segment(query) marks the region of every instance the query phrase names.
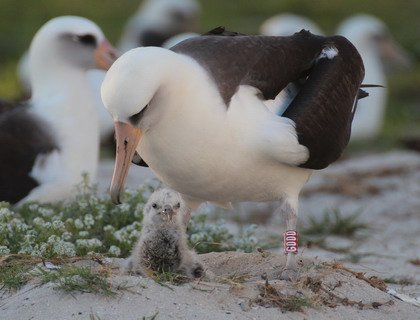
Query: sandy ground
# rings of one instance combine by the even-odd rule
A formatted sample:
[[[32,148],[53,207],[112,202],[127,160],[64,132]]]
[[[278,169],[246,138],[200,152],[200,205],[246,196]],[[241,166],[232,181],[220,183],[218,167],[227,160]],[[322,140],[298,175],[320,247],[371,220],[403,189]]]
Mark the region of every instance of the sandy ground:
[[[365,273],[367,278],[375,276],[392,281],[386,286],[413,297],[420,296],[420,267],[410,262],[420,257],[420,154],[396,151],[391,153],[361,156],[341,161],[323,171],[315,173],[301,195],[299,218],[303,225],[309,216],[321,217],[326,209],[339,208],[344,215],[360,212],[359,220],[369,225],[371,229],[353,240],[336,236],[327,238],[328,250],[313,247],[301,249],[301,282],[293,284],[273,279],[272,271],[284,265],[284,258],[279,249],[263,253],[242,254],[236,253],[213,253],[200,256],[213,278],[169,288],[140,277],[115,275],[113,282],[126,282],[134,286],[128,291],[121,292],[117,298],[105,298],[88,294],[63,295],[53,289],[51,284],[40,286],[29,284],[17,293],[0,295],[0,319],[91,319],[93,315],[102,319],[141,319],[152,316],[158,312],[157,319],[417,319],[420,308],[397,299],[342,269],[324,265],[322,261],[332,264],[336,261],[351,269]],[[284,230],[283,218],[272,214],[278,204],[246,204],[237,205],[229,212],[218,210],[234,229],[236,220],[259,222],[259,234],[263,237],[279,236]],[[274,299],[266,294],[273,288],[278,296],[307,294],[314,302],[315,308],[306,308],[302,311],[282,313],[278,307],[267,307]],[[153,176],[148,169],[133,167],[129,174],[128,186],[134,189],[144,180]],[[107,161],[100,165],[99,190],[106,190],[112,173],[112,161]],[[266,271],[270,286],[265,286],[261,276]],[[245,276],[244,282],[231,280],[239,275]],[[351,249],[343,253],[336,253],[344,248]]]
[[[130,289],[121,291],[116,298],[107,298],[87,293],[81,294],[65,295],[56,291],[51,284],[40,286],[32,284],[27,285],[17,293],[9,295],[4,294],[0,303],[1,319],[124,319],[143,319],[157,314],[156,319],[325,319],[416,319],[419,308],[398,300],[368,283],[369,279],[359,279],[353,274],[339,266],[335,268],[321,263],[315,259],[301,259],[300,268],[300,282],[294,283],[273,279],[273,273],[284,265],[284,256],[268,252],[244,253],[228,253],[211,253],[200,256],[207,269],[207,273],[213,273],[212,279],[205,279],[177,286],[171,285],[163,286],[149,279],[136,276],[114,275],[112,280],[117,284],[129,285]],[[281,308],[285,308],[284,299],[292,296],[301,297],[305,296],[312,301],[313,307],[291,312],[282,312]],[[267,272],[268,284],[260,278],[263,272]]]

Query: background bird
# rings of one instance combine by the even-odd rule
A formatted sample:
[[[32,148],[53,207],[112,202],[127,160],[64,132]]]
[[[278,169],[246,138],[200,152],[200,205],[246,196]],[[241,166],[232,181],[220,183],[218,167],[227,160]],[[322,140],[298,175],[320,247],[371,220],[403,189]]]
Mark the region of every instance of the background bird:
[[[197,1],[193,0],[146,0],[141,5],[136,13],[127,23],[118,46],[121,51],[125,52],[133,48],[144,46],[160,46],[168,39],[180,33],[195,31],[200,11],[200,7]]]
[[[383,85],[385,88],[381,88],[369,90],[370,98],[359,103],[352,126],[352,140],[370,139],[378,136],[383,126],[385,116],[388,94],[386,70],[386,64],[393,63],[399,65],[408,66],[410,62],[410,58],[393,39],[389,30],[385,24],[379,19],[373,16],[364,14],[359,14],[350,17],[343,21],[337,28],[336,33],[344,36],[350,40],[358,50],[363,59],[366,71],[364,83]]]
[[[307,30],[314,34],[320,35],[324,35],[324,33],[317,24],[313,21],[306,17],[290,13],[284,13],[273,16],[264,21],[260,27],[260,32],[262,35],[273,36],[288,36],[300,31],[301,29]]]
[[[65,16],[51,19],[36,34],[29,49],[29,67],[33,93],[29,101],[0,114],[0,147],[2,151],[0,155],[0,201],[4,201],[24,203],[30,201],[51,202],[64,200],[72,196],[74,186],[81,181],[83,172],[88,174],[91,179],[95,180],[98,161],[99,144],[98,137],[98,123],[93,98],[87,83],[85,74],[86,70],[93,68],[108,69],[115,59],[115,51],[96,24],[84,18],[72,16]]]
[[[171,37],[184,32],[191,32],[196,30],[198,22],[200,10],[199,4],[194,0],[148,0],[141,3],[135,15],[129,19],[122,33],[119,43],[119,51],[123,52],[139,46],[160,46]],[[105,144],[109,143],[110,139],[113,135],[113,124],[112,119],[104,107],[100,95],[100,87],[106,72],[97,69],[87,71],[88,81],[96,106],[99,121],[100,141]],[[19,81],[22,88],[23,98],[29,98],[31,95],[31,86],[28,63],[28,54],[25,52],[19,62],[17,71]],[[180,38],[176,41],[180,41],[186,38]],[[172,45],[176,43],[172,40]]]
[[[354,47],[345,38],[316,36],[304,31],[289,37],[244,36],[237,33],[217,29],[207,35],[186,40],[169,50],[151,47],[134,49],[120,57],[107,73],[102,88],[102,97],[115,122],[117,149],[116,165],[111,186],[112,200],[119,202],[129,165],[136,150],[144,161],[163,182],[180,193],[190,210],[195,209],[206,200],[227,207],[231,201],[260,201],[283,200],[282,211],[286,217],[287,230],[296,230],[298,195],[314,169],[321,169],[338,159],[349,139],[353,108],[364,73],[362,60]],[[276,97],[290,82],[308,78],[282,117],[270,112],[265,102]],[[287,271],[296,272],[295,253],[288,252],[285,278],[290,278]],[[190,211],[185,217],[188,222]]]

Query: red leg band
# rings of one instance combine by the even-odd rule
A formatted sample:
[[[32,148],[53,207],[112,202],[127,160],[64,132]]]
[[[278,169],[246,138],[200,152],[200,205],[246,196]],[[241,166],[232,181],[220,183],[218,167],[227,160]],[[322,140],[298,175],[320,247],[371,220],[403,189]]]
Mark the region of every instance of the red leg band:
[[[294,230],[287,230],[284,234],[284,252],[285,254],[292,253],[297,254],[298,252],[298,232]]]

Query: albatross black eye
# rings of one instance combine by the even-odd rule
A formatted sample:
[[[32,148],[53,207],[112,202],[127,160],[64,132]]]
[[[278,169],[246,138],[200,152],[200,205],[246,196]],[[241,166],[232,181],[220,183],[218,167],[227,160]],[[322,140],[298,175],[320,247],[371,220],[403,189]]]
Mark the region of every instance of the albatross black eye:
[[[77,36],[77,40],[81,43],[87,46],[94,46],[94,48],[97,44],[96,37],[94,35],[90,34],[87,34],[83,35]]]
[[[131,124],[136,125],[138,124],[145,111],[147,107],[147,106],[145,107],[139,112],[129,117],[129,122],[130,120]]]
[[[153,203],[152,206],[155,210],[157,208],[157,204],[155,203]]]

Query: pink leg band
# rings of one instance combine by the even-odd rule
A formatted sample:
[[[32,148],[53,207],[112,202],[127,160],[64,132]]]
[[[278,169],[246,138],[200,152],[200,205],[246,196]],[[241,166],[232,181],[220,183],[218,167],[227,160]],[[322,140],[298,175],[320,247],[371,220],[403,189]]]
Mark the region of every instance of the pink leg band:
[[[284,252],[285,254],[292,253],[297,254],[298,252],[298,232],[294,230],[287,230],[284,234]]]

